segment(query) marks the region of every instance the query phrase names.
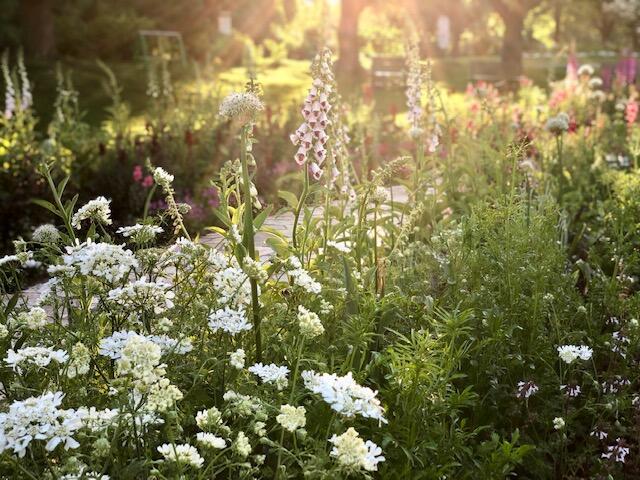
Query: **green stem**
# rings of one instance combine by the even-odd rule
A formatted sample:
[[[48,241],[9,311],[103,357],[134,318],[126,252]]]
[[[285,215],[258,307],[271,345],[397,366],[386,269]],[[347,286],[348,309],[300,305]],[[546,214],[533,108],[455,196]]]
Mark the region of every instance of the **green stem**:
[[[563,200],[565,184],[564,174],[563,159],[563,144],[562,135],[558,135],[556,138],[556,145],[558,158],[559,170],[560,170],[558,201],[560,208],[564,207],[563,206]]]
[[[256,256],[254,238],[254,223],[252,206],[251,187],[247,160],[248,134],[250,126],[244,125],[241,131],[241,144],[240,157],[242,170],[244,197],[244,219],[243,242],[249,256],[252,260],[256,260]],[[252,305],[253,325],[255,333],[256,362],[262,362],[262,353],[260,308],[258,294],[258,288],[256,279],[250,278]]]
[[[297,249],[297,228],[299,221],[300,214],[305,202],[308,195],[309,185],[309,179],[308,166],[306,162],[304,165],[303,182],[303,189],[295,211],[293,224],[292,229],[292,237],[293,247]],[[301,259],[303,256],[301,254]]]

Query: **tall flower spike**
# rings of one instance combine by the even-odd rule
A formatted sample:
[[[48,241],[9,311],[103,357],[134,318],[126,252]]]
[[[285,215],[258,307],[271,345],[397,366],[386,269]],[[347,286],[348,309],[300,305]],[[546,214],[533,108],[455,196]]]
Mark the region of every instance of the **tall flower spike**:
[[[406,47],[407,63],[407,83],[406,94],[408,111],[407,114],[410,125],[409,135],[415,140],[419,138],[423,133],[422,124],[422,114],[423,112],[421,102],[423,76],[420,64],[419,51],[418,43],[414,39],[408,43]]]
[[[7,119],[11,119],[12,118],[16,108],[15,92],[10,72],[9,65],[8,51],[5,51],[2,57],[1,67],[6,87],[5,88],[5,109],[4,114]]]
[[[331,109],[330,99],[334,89],[335,80],[331,68],[331,52],[327,47],[316,56],[312,65],[311,70],[313,80],[312,85],[304,102],[301,111],[304,121],[296,131],[289,136],[294,145],[299,146],[294,158],[296,163],[301,166],[306,165],[314,179],[319,180],[323,174],[323,165],[327,159],[328,153],[326,146],[329,136],[328,132],[332,122],[330,113]]]

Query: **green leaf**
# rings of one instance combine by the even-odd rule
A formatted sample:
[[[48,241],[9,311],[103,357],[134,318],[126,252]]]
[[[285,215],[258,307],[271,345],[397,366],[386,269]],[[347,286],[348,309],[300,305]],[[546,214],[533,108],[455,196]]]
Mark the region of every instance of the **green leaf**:
[[[41,199],[32,199],[31,202],[40,206],[50,211],[56,215],[62,217],[61,212],[58,211],[58,208],[51,203],[45,200]]]
[[[254,218],[254,227],[256,230],[260,229],[268,217],[271,212],[273,208],[271,205],[270,205]]]
[[[278,197],[282,198],[292,209],[296,209],[298,206],[298,199],[295,194],[291,193],[293,192],[279,190],[281,191],[278,191]]]
[[[67,176],[60,182],[57,188],[57,194],[59,198],[61,198],[68,182],[70,178],[70,176]]]

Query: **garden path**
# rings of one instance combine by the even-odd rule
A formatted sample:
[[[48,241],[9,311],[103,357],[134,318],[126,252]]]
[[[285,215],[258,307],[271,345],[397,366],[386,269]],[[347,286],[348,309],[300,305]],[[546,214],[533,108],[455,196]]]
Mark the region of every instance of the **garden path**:
[[[289,212],[271,215],[263,224],[280,232],[287,238],[291,238],[293,222],[293,214]],[[262,260],[268,257],[273,253],[271,248],[266,244],[266,240],[270,235],[264,232],[259,232],[256,236],[255,240],[256,244],[256,249]],[[29,305],[35,305],[43,290],[45,283],[40,283],[30,287],[24,291],[24,295]],[[224,241],[224,237],[217,233],[209,233],[200,238],[200,242],[215,248],[222,246]],[[408,199],[408,191],[402,186],[392,186],[393,194],[395,203],[407,203]],[[319,206],[313,209],[313,217],[320,217],[323,213],[323,208]]]

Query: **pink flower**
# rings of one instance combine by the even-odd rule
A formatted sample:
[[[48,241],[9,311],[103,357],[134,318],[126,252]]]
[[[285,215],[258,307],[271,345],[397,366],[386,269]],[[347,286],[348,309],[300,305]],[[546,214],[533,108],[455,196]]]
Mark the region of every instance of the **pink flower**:
[[[141,181],[143,177],[143,173],[142,168],[140,165],[135,165],[133,171],[132,177],[134,181],[135,182],[139,182]]]
[[[145,176],[142,182],[142,186],[145,188],[150,188],[154,183],[153,177],[150,175],[146,175],[148,176]]]

